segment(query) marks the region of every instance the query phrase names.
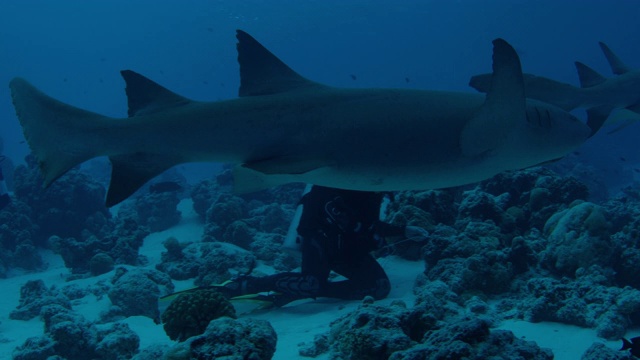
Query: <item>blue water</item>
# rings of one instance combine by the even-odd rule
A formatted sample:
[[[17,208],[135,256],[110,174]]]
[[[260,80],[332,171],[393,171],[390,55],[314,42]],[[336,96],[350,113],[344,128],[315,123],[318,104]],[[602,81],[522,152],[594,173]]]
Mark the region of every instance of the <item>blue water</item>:
[[[640,69],[640,2],[636,0],[504,0],[500,1],[404,0],[310,0],[191,0],[187,1],[139,0],[88,1],[84,0],[0,0],[0,84],[0,127],[0,136],[4,141],[4,153],[20,165],[29,151],[16,116],[7,84],[16,76],[24,77],[44,92],[66,103],[112,117],[127,117],[127,102],[120,70],[131,69],[144,75],[177,93],[196,100],[212,101],[237,97],[239,83],[235,29],[245,30],[300,74],[318,82],[345,87],[389,87],[476,92],[467,85],[471,76],[491,71],[492,39],[503,38],[513,45],[520,57],[524,71],[579,86],[573,61],[581,61],[608,77],[613,75],[598,45],[602,40],[629,66]],[[575,163],[589,166],[580,180],[606,186],[608,191],[595,193],[596,197],[612,196],[621,188],[640,181],[639,121],[614,134],[607,134],[607,127],[555,168],[571,170],[576,176]],[[192,183],[211,176],[220,168],[218,163],[180,168]],[[584,120],[584,108],[574,112]]]
[[[495,1],[272,1],[90,1],[4,0],[0,5],[0,83],[6,84],[15,76],[24,77],[45,92],[65,102],[103,114],[122,117],[126,116],[126,100],[118,70],[132,69],[187,97],[200,100],[235,98],[239,82],[234,33],[237,28],[250,33],[298,72],[316,81],[338,86],[369,87],[373,86],[468,91],[475,91],[467,86],[470,76],[491,70],[491,40],[502,36],[519,51],[524,71],[578,85],[573,62],[579,59],[607,76],[612,74],[596,42],[604,41],[629,65],[640,68],[640,49],[637,45],[640,34],[640,7],[637,1],[576,1],[568,0],[520,1],[513,0]],[[0,88],[0,133],[5,141],[5,152],[19,163],[28,152],[12,107],[8,88]],[[633,144],[640,131],[640,126],[634,124],[618,135],[598,139],[598,154],[612,152],[614,160],[623,156],[627,166],[640,158]],[[599,162],[609,165],[611,159]]]

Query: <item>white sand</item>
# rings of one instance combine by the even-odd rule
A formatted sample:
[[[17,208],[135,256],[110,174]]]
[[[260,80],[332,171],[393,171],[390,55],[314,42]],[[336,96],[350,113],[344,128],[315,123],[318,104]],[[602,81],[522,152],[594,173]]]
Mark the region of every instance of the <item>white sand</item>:
[[[302,342],[312,342],[315,335],[328,331],[331,322],[340,316],[353,310],[361,303],[357,301],[343,301],[328,299],[298,301],[282,308],[260,313],[245,315],[270,321],[278,335],[277,351],[273,359],[286,359],[301,358],[298,354],[298,344]],[[43,335],[43,323],[38,317],[29,321],[10,320],[8,314],[18,306],[20,288],[27,280],[42,279],[48,287],[54,285],[61,287],[67,284],[63,279],[69,273],[60,257],[48,251],[43,251],[43,256],[50,266],[46,272],[31,274],[18,274],[12,277],[0,280],[3,295],[0,299],[0,359],[10,359],[12,350],[23,343],[25,338]],[[502,323],[499,328],[512,330],[516,336],[535,342],[540,346],[552,349],[557,360],[577,360],[593,342],[602,342],[615,349],[620,348],[620,341],[608,342],[597,337],[594,330],[553,323],[530,323],[523,321],[508,320]],[[198,242],[202,234],[202,225],[193,211],[190,201],[186,200],[180,203],[183,218],[181,222],[169,230],[149,235],[145,240],[140,252],[149,259],[148,268],[153,268],[160,260],[160,254],[164,249],[162,243],[168,236],[174,236],[182,242],[189,241]],[[389,257],[380,260],[387,271],[392,283],[392,290],[389,297],[377,303],[387,304],[395,300],[404,300],[408,306],[412,306],[414,299],[412,292],[414,279],[424,268],[422,262],[412,262],[393,257]],[[161,325],[154,324],[150,318],[136,316],[124,320],[141,338],[141,349],[155,343],[172,343],[165,334]],[[107,310],[110,304],[107,296],[99,301],[91,295],[74,303],[74,309],[91,321],[97,319],[101,311]],[[108,273],[99,277],[74,281],[81,286],[92,284],[101,279],[110,279],[113,273]],[[175,282],[177,291],[192,286],[190,281]],[[640,336],[640,330],[629,331],[627,337]],[[317,359],[328,359],[326,354]]]

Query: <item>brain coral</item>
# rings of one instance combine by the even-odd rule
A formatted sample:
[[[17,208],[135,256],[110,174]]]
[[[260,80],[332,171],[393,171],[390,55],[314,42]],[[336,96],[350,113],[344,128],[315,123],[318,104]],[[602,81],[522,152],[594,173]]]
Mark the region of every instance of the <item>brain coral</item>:
[[[162,320],[165,331],[172,340],[184,341],[190,337],[204,333],[210,321],[224,316],[235,318],[236,316],[234,307],[224,296],[214,289],[202,289],[179,295],[177,299],[173,301],[162,315]]]

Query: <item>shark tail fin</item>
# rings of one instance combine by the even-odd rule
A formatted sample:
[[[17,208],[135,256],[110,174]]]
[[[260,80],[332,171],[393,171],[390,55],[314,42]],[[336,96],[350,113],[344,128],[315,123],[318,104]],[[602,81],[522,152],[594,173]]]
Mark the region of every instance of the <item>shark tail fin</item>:
[[[626,73],[633,70],[623,62],[604,42],[599,42],[600,47],[609,63],[613,73],[619,75]]]
[[[19,120],[22,126],[25,137],[40,167],[44,180],[44,186],[47,187],[54,181],[72,168],[91,158],[102,155],[101,150],[100,138],[95,136],[99,131],[110,123],[113,119],[68,105],[46,95],[22,78],[14,78],[10,83],[13,103]]]

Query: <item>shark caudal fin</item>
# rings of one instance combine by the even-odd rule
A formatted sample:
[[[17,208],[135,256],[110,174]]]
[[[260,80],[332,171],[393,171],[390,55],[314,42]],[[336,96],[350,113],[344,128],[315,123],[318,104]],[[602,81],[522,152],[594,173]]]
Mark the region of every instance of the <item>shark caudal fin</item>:
[[[65,104],[46,95],[22,78],[14,78],[9,84],[16,113],[22,126],[25,137],[33,153],[37,160],[44,179],[45,188],[73,167],[94,157],[102,155],[104,144],[98,136],[100,129],[108,125],[113,119]]]
[[[491,80],[491,87],[487,93],[485,102],[477,115],[468,121],[462,132],[460,142],[463,153],[467,156],[478,156],[497,147],[504,142],[517,123],[525,118],[526,100],[525,101],[524,82],[519,57],[513,48],[505,41],[497,38],[493,43],[493,72]]]

